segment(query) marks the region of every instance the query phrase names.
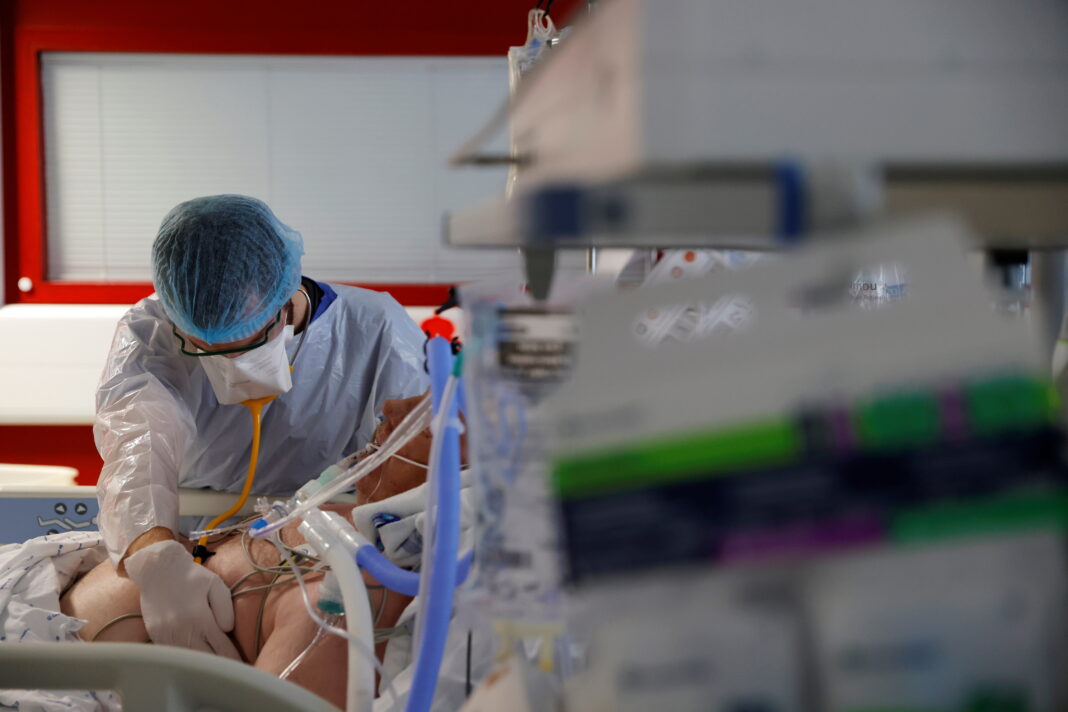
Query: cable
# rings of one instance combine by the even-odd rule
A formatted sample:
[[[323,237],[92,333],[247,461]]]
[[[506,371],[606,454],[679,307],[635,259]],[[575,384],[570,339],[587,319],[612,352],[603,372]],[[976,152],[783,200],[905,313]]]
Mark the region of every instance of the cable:
[[[264,525],[257,527],[254,533],[254,538],[266,537],[299,518],[306,512],[325,503],[335,496],[350,489],[355,483],[365,477],[426,427],[425,423],[429,420],[430,410],[430,400],[425,395],[401,422],[378,451],[332,479],[329,483],[298,503],[292,499],[287,507],[279,507],[282,516],[272,520],[261,519]]]
[[[125,620],[136,618],[143,618],[142,613],[127,613],[114,618],[106,623],[90,638],[89,642],[94,642],[105,632],[116,624]]]
[[[291,583],[289,579],[283,580],[283,576],[292,577],[289,568],[285,566],[285,559],[276,567],[262,567],[254,560],[248,547],[249,538],[247,530],[242,533],[241,540],[242,550],[247,562],[254,570],[244,575],[230,587],[232,598],[256,591],[264,592],[257,611],[253,649],[254,654],[258,656],[262,637],[263,618],[267,601],[272,590],[278,586]],[[279,536],[278,545],[303,559],[316,560],[317,566],[301,568],[306,574],[321,570],[321,563],[314,557],[309,556],[286,545]],[[269,583],[251,587],[237,591],[237,587],[253,576],[260,574],[274,574]]]
[[[253,586],[237,591],[233,591],[230,596],[233,598],[250,593],[264,590],[268,590],[292,583],[291,574],[286,574],[286,580],[279,580],[277,583],[273,582],[261,585]]]
[[[315,635],[312,640],[304,650],[295,658],[291,662],[279,675],[279,678],[285,680],[293,673],[296,668],[310,652],[322,639],[327,632],[322,628],[318,628]]]
[[[194,541],[206,536],[209,537],[208,545],[222,541],[228,537],[237,535],[252,522],[258,518],[258,514],[251,514],[233,524],[217,527],[212,529],[196,530],[192,530],[189,534],[189,540]]]
[[[250,538],[247,531],[242,533],[241,543],[243,553],[247,562],[254,570],[244,575],[230,586],[232,598],[259,591],[265,591],[257,616],[255,649],[258,655],[265,604],[271,590],[277,587],[292,584],[294,576],[284,557],[277,567],[263,567],[254,560],[249,549]],[[316,557],[287,545],[280,537],[276,546],[280,545],[297,559],[295,563],[305,560],[317,562],[315,566],[298,568],[306,575],[330,570]],[[384,585],[367,585],[368,590],[381,590],[383,593],[378,606],[374,621],[376,627],[384,612],[389,593]],[[273,574],[274,578],[268,583],[238,590],[239,586],[250,578],[260,574]],[[395,628],[381,629],[392,633]]]
[[[403,456],[398,453],[394,453],[391,457],[414,466],[424,469],[428,469],[428,465],[421,463],[415,461]],[[376,443],[371,442],[363,449],[368,449],[373,452],[378,450],[381,447]]]
[[[325,631],[349,639],[348,632],[319,619],[312,611],[308,594],[301,576],[326,570],[320,563],[313,567],[302,567],[285,553],[290,553],[302,558],[319,562],[317,558],[296,550],[281,541],[272,541],[282,554],[282,561],[278,567],[262,567],[252,558],[247,546],[248,538],[246,531],[242,537],[242,548],[248,563],[255,569],[243,576],[229,587],[232,598],[259,591],[265,591],[257,613],[253,651],[254,656],[259,656],[262,637],[262,627],[266,603],[271,591],[279,586],[290,585],[294,578],[300,587],[304,604],[311,618],[319,626],[319,630],[312,642],[279,676],[283,679],[292,672]],[[109,629],[123,621],[143,617],[142,613],[129,613],[115,617],[104,624],[87,642],[94,642]],[[382,585],[368,585],[368,590],[380,590],[382,593],[374,620],[376,627],[384,612],[390,591]],[[260,574],[274,574],[271,582],[238,590],[239,586],[250,578]],[[375,642],[381,642],[394,636],[403,627],[388,627],[375,630]],[[371,657],[378,672],[384,676],[384,670],[372,651]],[[395,705],[398,700],[391,683],[387,688]],[[361,647],[364,653],[369,651]]]
[[[309,616],[315,623],[328,632],[345,639],[352,643],[371,661],[383,680],[386,678],[385,671],[374,651],[367,648],[365,644],[360,638],[350,635],[348,631],[331,625],[316,614],[311,604],[310,597],[300,569],[284,550],[276,534],[272,534],[269,538],[278,548],[283,558],[291,568],[301,592],[302,601]],[[399,705],[398,700],[391,681],[387,684],[387,689],[395,706]]]
[[[221,540],[228,535],[232,536],[240,533],[238,530],[245,528],[252,522],[259,518],[259,515],[254,513],[247,516],[234,524],[229,525],[212,529],[196,530],[191,531],[189,536],[190,540],[196,540],[203,536],[217,537],[208,543],[214,543]]]
[[[466,664],[466,675],[465,686],[466,696],[470,697],[472,690],[472,631],[469,629],[467,637]]]
[[[280,577],[280,574],[276,574],[264,591],[258,608],[255,629],[255,633],[253,645],[253,654],[258,657],[261,643],[263,618],[265,613],[266,603],[272,589]]]
[[[430,469],[427,464],[418,462],[396,453],[390,457],[420,468],[423,469]],[[364,449],[372,452],[379,449],[380,446],[373,442],[367,444]],[[461,471],[465,471],[470,468],[465,467]]]
[[[385,609],[389,593],[389,589],[381,586],[382,593],[373,621],[376,631]]]
[[[285,560],[275,567],[263,567],[254,560],[248,547],[251,538],[247,530],[242,534],[242,549],[247,562],[255,571],[245,576],[239,583],[243,581],[256,572],[268,574],[280,573],[289,574],[289,569],[285,564]],[[324,570],[325,566],[317,557],[310,555],[289,546],[280,540],[280,545],[299,559],[317,562],[314,566],[301,568],[306,574]]]

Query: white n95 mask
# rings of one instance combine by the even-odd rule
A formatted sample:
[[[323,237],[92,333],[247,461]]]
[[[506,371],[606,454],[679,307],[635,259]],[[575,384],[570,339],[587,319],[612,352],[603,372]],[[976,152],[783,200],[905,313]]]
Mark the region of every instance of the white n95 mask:
[[[238,404],[247,400],[280,395],[289,391],[292,386],[291,371],[285,347],[287,342],[293,338],[294,326],[286,325],[281,336],[275,337],[262,346],[232,358],[220,355],[203,357],[200,361],[220,404]]]

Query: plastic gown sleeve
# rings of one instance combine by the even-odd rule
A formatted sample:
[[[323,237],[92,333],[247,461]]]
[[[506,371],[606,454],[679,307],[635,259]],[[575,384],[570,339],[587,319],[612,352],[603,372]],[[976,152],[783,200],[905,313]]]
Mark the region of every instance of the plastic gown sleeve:
[[[377,346],[378,352],[372,381],[373,385],[364,414],[357,432],[356,445],[361,447],[370,441],[386,401],[406,398],[425,393],[429,387],[429,377],[424,369],[425,359],[423,348],[426,337],[401,305],[389,295],[380,294],[375,296],[383,300],[385,318]]]
[[[119,323],[97,393],[94,435],[98,450],[104,462],[97,488],[99,504],[99,524],[109,555],[117,565],[130,544],[141,534],[154,527],[161,526],[178,531],[178,476],[180,459],[196,429],[189,408],[179,395],[181,385],[188,380],[188,371],[182,371],[168,322],[152,312],[162,312],[157,301],[150,297],[132,308]]]

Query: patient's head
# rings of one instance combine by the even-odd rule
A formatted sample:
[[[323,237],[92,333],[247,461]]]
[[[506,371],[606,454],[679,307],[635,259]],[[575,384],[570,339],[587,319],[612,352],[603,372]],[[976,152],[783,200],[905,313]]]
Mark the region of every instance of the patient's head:
[[[426,465],[429,461],[432,437],[427,427],[404,445],[396,454],[356,483],[359,504],[367,504],[383,500],[419,486],[426,481],[427,473]],[[403,399],[386,401],[383,405],[383,420],[376,429],[372,437],[372,444],[378,446],[383,444],[400,424],[425,396],[421,395]],[[466,435],[460,435],[461,462],[466,463],[467,459]]]
[[[427,470],[397,457],[391,457],[382,465],[356,483],[358,502],[362,504],[380,501],[418,486],[426,481]],[[385,401],[383,408],[384,419],[376,429],[372,438],[372,443],[382,445],[403,420],[424,396],[415,396],[407,399]],[[429,460],[431,437],[429,429],[424,429],[396,453],[405,459],[424,464]]]

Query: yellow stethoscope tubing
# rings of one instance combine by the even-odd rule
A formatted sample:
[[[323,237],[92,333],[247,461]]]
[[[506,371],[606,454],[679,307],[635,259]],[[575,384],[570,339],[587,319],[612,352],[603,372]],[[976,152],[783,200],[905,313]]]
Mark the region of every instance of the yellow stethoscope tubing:
[[[262,412],[265,405],[278,396],[268,396],[262,398],[246,400],[240,403],[249,409],[253,422],[253,433],[248,470],[243,488],[238,499],[232,507],[225,512],[217,516],[208,524],[207,529],[214,529],[221,523],[237,513],[243,507],[249,496],[254,482],[258,463],[261,435]],[[205,534],[196,542],[200,548],[206,546],[209,537]],[[197,564],[203,563],[203,558],[198,556],[194,559]]]
[[[253,421],[253,432],[250,456],[248,469],[244,485],[238,499],[230,509],[214,518],[207,526],[207,530],[215,529],[219,524],[233,516],[241,510],[248,498],[254,482],[258,463],[261,436],[262,416],[263,408],[278,396],[267,396],[262,398],[245,400],[241,404],[248,408]],[[198,548],[205,547],[209,537],[205,535],[197,540]],[[299,290],[308,302],[309,310],[311,305],[310,297],[301,289]],[[204,558],[200,556],[195,556],[194,561],[199,564],[203,564]],[[303,345],[303,335],[297,352],[294,356],[294,362],[299,352],[299,347]],[[310,322],[310,311],[305,319]],[[293,371],[294,365],[288,367]],[[308,323],[305,323],[305,331]]]

